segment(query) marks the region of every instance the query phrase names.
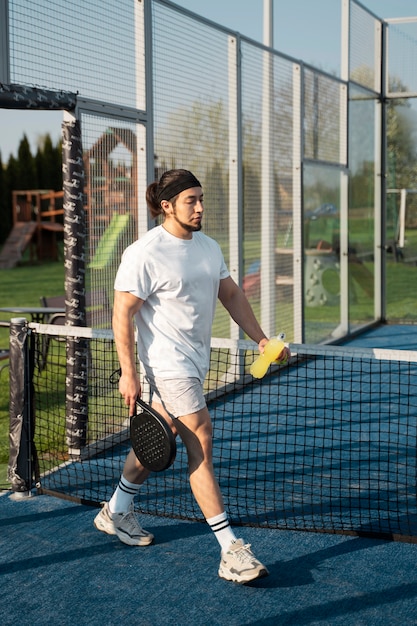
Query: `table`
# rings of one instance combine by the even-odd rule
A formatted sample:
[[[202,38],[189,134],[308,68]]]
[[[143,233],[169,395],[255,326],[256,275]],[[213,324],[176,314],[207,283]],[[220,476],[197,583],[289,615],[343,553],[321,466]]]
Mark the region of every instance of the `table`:
[[[44,323],[51,315],[60,314],[65,315],[65,307],[21,307],[17,306],[15,307],[0,307],[0,312],[4,312],[9,313],[18,314],[24,317],[26,315],[30,315],[33,322]]]
[[[17,307],[0,307],[0,312],[19,315],[19,316],[24,317],[30,314],[32,322],[43,323],[47,323],[51,316],[56,315],[60,315],[65,316],[65,307]],[[49,344],[49,336],[39,335],[37,337],[37,364],[41,372],[44,369],[46,362]]]

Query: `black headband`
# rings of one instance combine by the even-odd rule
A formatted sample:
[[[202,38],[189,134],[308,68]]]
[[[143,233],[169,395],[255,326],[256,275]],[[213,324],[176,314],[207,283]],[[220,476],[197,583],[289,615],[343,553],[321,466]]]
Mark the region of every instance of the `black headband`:
[[[162,190],[158,184],[157,197],[159,203],[163,200],[170,200],[177,195],[183,191],[190,188],[195,187],[201,187],[201,184],[195,176],[191,172],[187,172],[187,174],[182,175],[177,179],[167,184]]]

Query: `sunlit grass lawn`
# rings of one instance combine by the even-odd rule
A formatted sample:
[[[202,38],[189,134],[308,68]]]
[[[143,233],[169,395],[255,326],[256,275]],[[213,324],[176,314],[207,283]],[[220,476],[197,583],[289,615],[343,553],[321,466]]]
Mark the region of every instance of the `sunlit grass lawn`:
[[[45,296],[59,295],[64,293],[64,263],[56,262],[37,264],[28,262],[18,267],[7,270],[0,270],[0,307],[25,306],[40,306],[40,297]],[[9,452],[8,434],[9,430],[9,400],[8,367],[1,372],[0,385],[0,488],[9,486],[6,480],[7,467]],[[7,347],[9,342],[9,329],[0,327],[0,347]],[[8,320],[15,315],[0,313],[1,320]]]

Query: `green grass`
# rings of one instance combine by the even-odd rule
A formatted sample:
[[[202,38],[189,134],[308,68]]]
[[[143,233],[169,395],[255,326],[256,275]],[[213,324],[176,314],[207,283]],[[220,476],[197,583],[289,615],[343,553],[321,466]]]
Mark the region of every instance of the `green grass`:
[[[32,264],[28,262],[15,268],[7,270],[0,270],[0,307],[17,306],[40,306],[40,297],[62,294],[64,290],[64,267],[63,262],[59,262],[39,264]],[[6,478],[9,453],[9,442],[8,438],[9,428],[9,400],[8,367],[1,372],[0,387],[0,488],[8,485]],[[0,346],[7,347],[9,342],[9,333],[7,328],[0,328]],[[1,320],[9,320],[14,314],[1,313]]]
[[[417,275],[417,266],[405,263],[388,262],[386,276],[386,317],[389,322],[417,322],[417,312],[415,291],[412,286],[416,283]],[[350,289],[349,317],[351,325],[361,325],[374,321],[374,302],[357,283],[353,283]],[[340,317],[340,308],[338,304],[334,306],[314,307],[305,307],[305,319],[307,329],[309,324],[327,323],[337,327]],[[373,275],[374,268],[372,263],[364,264]]]
[[[417,272],[417,267],[411,264],[399,263],[392,263],[387,266],[387,318],[391,321],[397,321],[395,320],[417,322],[417,317],[416,294],[414,286],[416,284]]]

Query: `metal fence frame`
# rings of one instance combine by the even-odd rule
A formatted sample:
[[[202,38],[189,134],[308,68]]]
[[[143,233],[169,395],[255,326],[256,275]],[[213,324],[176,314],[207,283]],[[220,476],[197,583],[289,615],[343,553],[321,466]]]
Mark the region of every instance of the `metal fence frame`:
[[[88,118],[95,116],[112,121],[125,121],[137,128],[137,227],[134,236],[140,235],[151,226],[144,200],[146,185],[155,178],[155,135],[157,131],[155,117],[155,42],[159,32],[155,10],[167,11],[227,37],[228,96],[229,160],[226,166],[228,174],[229,234],[229,264],[232,276],[242,285],[244,270],[242,239],[246,236],[243,227],[243,182],[242,75],[246,60],[242,53],[242,45],[262,53],[264,79],[261,150],[262,157],[261,240],[261,293],[259,308],[262,325],[270,336],[277,331],[277,289],[274,262],[276,243],[274,239],[274,185],[273,152],[276,147],[270,144],[273,133],[271,114],[274,95],[271,85],[274,64],[287,61],[292,68],[292,107],[291,150],[292,246],[292,314],[282,321],[292,326],[290,341],[301,342],[306,340],[305,309],[305,257],[303,227],[304,213],[304,172],[311,164],[332,169],[340,174],[340,319],[316,338],[320,341],[348,335],[362,327],[385,318],[384,268],[384,237],[385,179],[383,175],[386,158],[384,148],[384,98],[398,95],[388,94],[384,79],[386,60],[385,48],[387,25],[355,0],[342,0],[342,76],[337,78],[249,39],[165,0],[147,0],[136,2],[131,1],[135,32],[136,106],[122,105],[78,92],[76,98],[75,118],[88,128]],[[374,255],[375,264],[374,285],[374,306],[372,318],[352,328],[349,317],[349,243],[348,222],[349,200],[349,93],[353,86],[361,86],[375,101],[375,194],[373,202],[375,208]],[[306,156],[306,131],[305,127],[307,106],[306,78],[313,74],[319,85],[328,85],[339,94],[334,106],[339,113],[338,155],[327,158]],[[368,18],[370,27],[375,27],[374,72],[372,85],[352,74],[353,46],[357,45],[352,18],[358,11]],[[16,63],[11,51],[10,16],[13,0],[3,0],[0,4],[0,83],[13,91],[13,76]],[[87,268],[87,277],[93,289],[99,287],[97,275]],[[110,282],[115,273],[116,259],[106,270],[105,279]],[[233,324],[223,332],[232,338],[240,336],[237,327]],[[0,98],[0,108],[11,105]],[[66,296],[70,299],[70,285],[67,281]],[[416,94],[399,94],[408,97]],[[106,3],[99,6],[106,10]],[[169,155],[162,155],[167,161]]]

